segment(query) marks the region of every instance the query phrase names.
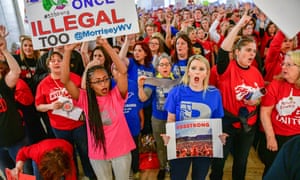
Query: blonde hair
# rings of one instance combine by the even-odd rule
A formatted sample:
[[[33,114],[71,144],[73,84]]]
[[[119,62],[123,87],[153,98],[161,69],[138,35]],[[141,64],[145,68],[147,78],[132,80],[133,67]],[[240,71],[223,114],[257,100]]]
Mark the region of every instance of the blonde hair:
[[[297,79],[295,83],[294,83],[297,88],[300,88],[300,50],[293,50],[295,51],[290,51],[286,53],[286,56],[289,56],[292,61],[298,68],[299,74]],[[281,74],[277,76],[276,79],[283,80],[285,79],[283,78],[282,74]]]
[[[209,61],[203,56],[201,55],[194,55],[189,58],[186,71],[182,78],[181,82],[185,85],[188,85],[190,80],[189,76],[188,75],[189,69],[191,65],[192,62],[196,60],[201,62],[205,64],[207,71],[207,77],[204,79],[203,84],[203,89],[205,92],[208,88],[209,83],[210,67]]]
[[[32,43],[32,38],[28,36],[24,35],[23,35],[21,36],[20,37],[21,44],[20,51],[20,57],[21,61],[24,61],[26,57],[25,58],[25,54],[23,48],[24,43],[27,39],[27,41],[31,41]],[[38,50],[34,50],[33,57],[33,59],[38,60],[38,59],[40,56],[40,51]]]

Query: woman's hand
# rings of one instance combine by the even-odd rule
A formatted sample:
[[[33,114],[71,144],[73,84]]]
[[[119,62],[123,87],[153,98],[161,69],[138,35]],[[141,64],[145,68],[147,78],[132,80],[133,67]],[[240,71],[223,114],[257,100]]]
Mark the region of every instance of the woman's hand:
[[[80,45],[80,43],[74,43],[72,44],[64,45],[64,50],[67,51],[71,51],[75,49],[76,47]]]
[[[219,135],[219,137],[223,145],[227,144],[226,143],[226,138],[230,136],[226,133],[223,133]]]
[[[144,81],[145,83],[146,76],[142,76],[144,75],[138,77],[138,87],[140,87],[140,88],[144,86]]]
[[[21,174],[23,171],[24,162],[23,161],[19,161],[16,163],[16,167],[15,168],[11,170],[11,173],[13,180],[18,180],[18,176],[20,172]]]
[[[88,69],[92,67],[97,65],[101,65],[101,62],[98,60],[92,60],[94,61],[90,61],[87,65],[86,68]]]
[[[51,103],[51,110],[55,110],[60,109],[62,108],[63,104],[61,101],[58,100]]]
[[[277,141],[275,137],[275,136],[270,137],[272,136],[268,137],[266,137],[267,145],[267,149],[271,151],[278,151],[278,146]]]
[[[243,99],[244,103],[244,104],[252,106],[256,106],[260,103],[260,99],[250,100]]]
[[[169,142],[170,138],[171,137],[165,134],[160,134],[160,135],[162,138],[164,142],[164,144],[166,147]]]
[[[107,39],[100,36],[99,35],[96,39],[96,44],[100,46],[102,46],[106,44],[108,44]]]

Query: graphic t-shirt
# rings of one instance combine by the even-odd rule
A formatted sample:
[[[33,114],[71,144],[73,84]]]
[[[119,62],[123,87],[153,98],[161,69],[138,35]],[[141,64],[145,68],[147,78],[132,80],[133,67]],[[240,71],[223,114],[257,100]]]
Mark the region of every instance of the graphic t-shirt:
[[[88,107],[87,94],[85,90],[80,89],[80,94],[78,100],[74,104],[83,109],[86,116],[87,122],[88,151],[89,158],[96,160],[107,160],[118,157],[124,155],[128,153],[135,148],[135,144],[130,133],[123,111],[126,99],[122,98],[119,91],[116,86],[105,96],[96,96],[99,107],[103,124],[103,128],[105,136],[106,148],[107,152],[105,157],[104,150],[100,147],[96,147],[96,144],[94,142],[94,137],[91,131],[88,121]]]
[[[166,101],[165,106],[166,111],[176,115],[176,121],[189,120],[195,118],[220,118],[224,115],[221,96],[219,90],[213,87],[209,87],[205,92],[201,91],[197,92],[192,90],[189,86],[180,85],[173,88],[169,93]]]
[[[267,93],[262,99],[261,106],[270,106],[274,105],[271,115],[271,119],[273,127],[274,133],[278,135],[287,136],[295,135],[300,134],[300,90],[293,85],[285,81],[274,80],[267,86]]]

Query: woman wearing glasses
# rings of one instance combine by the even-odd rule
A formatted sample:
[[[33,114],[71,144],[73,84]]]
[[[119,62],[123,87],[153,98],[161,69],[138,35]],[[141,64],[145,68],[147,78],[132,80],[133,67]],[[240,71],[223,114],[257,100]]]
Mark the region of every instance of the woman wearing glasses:
[[[129,176],[131,164],[131,150],[135,149],[135,144],[130,133],[123,111],[127,96],[128,87],[127,70],[126,66],[105,39],[98,37],[96,42],[100,45],[109,53],[119,73],[115,88],[111,88],[111,84],[110,77],[106,69],[102,66],[93,66],[87,70],[86,81],[86,90],[80,89],[71,81],[69,77],[70,71],[69,66],[71,53],[76,45],[69,45],[65,46],[65,52],[62,67],[64,70],[61,74],[61,80],[65,85],[66,89],[75,101],[75,105],[83,109],[86,119],[88,143],[89,157],[90,161],[98,179],[113,180],[113,173],[116,180],[127,180]]]
[[[263,138],[261,138],[261,142],[259,145],[259,154],[261,159],[265,165],[264,174],[265,175],[272,164],[278,152],[285,143],[287,141],[293,137],[300,134],[300,121],[299,114],[300,110],[299,106],[300,98],[300,49],[295,51],[289,51],[286,55],[282,64],[281,65],[282,69],[281,74],[274,79],[268,86],[266,95],[262,98],[261,111],[261,121],[265,133]]]
[[[259,98],[252,98],[250,95],[258,91],[265,86],[261,73],[255,67],[251,65],[254,60],[256,53],[256,41],[249,37],[242,37],[235,45],[234,42],[240,29],[245,26],[251,17],[245,14],[241,19],[234,27],[224,40],[218,53],[217,67],[218,77],[218,86],[221,92],[224,109],[223,128],[223,132],[229,135],[226,140],[226,144],[223,146],[224,158],[217,159],[213,159],[212,164],[212,170],[210,175],[210,179],[215,180],[222,180],[224,165],[229,152],[232,152],[233,156],[232,179],[239,180],[245,179],[247,161],[249,152],[253,142],[255,134],[255,125],[257,118],[257,106],[259,103]],[[229,56],[229,51],[233,51],[235,59],[230,61]]]
[[[164,180],[166,172],[167,164],[167,155],[166,148],[162,139],[159,134],[165,134],[166,132],[165,126],[167,118],[167,112],[164,108],[165,101],[167,97],[169,92],[173,87],[176,83],[176,80],[174,80],[174,76],[171,72],[172,65],[171,61],[171,57],[166,54],[162,54],[157,60],[155,66],[158,73],[155,78],[165,80],[167,81],[161,81],[161,84],[151,85],[147,84],[147,82],[145,86],[145,79],[148,77],[143,76],[139,77],[138,84],[138,88],[139,98],[143,103],[151,97],[153,97],[152,106],[152,115],[151,122],[153,131],[153,135],[155,139],[157,150],[158,157],[160,164],[160,170],[157,177],[158,180]],[[171,82],[172,79],[174,83],[166,84]],[[179,80],[177,80],[177,83],[179,83]]]

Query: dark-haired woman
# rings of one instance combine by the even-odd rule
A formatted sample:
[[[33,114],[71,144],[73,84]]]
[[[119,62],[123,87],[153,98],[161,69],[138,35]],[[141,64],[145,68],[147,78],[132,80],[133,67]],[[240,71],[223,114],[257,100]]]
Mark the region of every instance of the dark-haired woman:
[[[129,130],[123,111],[127,95],[128,88],[127,77],[127,69],[125,65],[106,40],[98,36],[97,41],[108,52],[120,74],[116,86],[111,89],[111,84],[110,77],[106,69],[101,66],[93,66],[87,70],[86,81],[86,90],[80,89],[69,79],[70,68],[69,70],[70,57],[72,50],[76,45],[71,45],[65,46],[65,50],[64,59],[62,63],[62,69],[65,69],[61,74],[61,79],[69,93],[75,101],[76,106],[82,108],[86,117],[89,157],[90,161],[98,179],[113,180],[113,172],[116,180],[128,180],[131,166],[131,152],[135,147],[135,145]]]
[[[130,43],[135,36],[133,35],[130,35],[126,36],[125,41],[119,55],[123,61],[127,65],[127,69],[128,79],[130,79],[137,82],[139,76],[154,77],[155,75],[155,70],[152,63],[152,54],[150,49],[147,43],[143,42],[136,42],[133,47],[133,58],[130,58],[126,57],[126,56]],[[143,134],[148,134],[152,132],[151,121],[151,116],[152,110],[151,106],[152,98],[148,99],[145,103],[144,101],[143,107],[144,113],[144,127],[142,131]]]

